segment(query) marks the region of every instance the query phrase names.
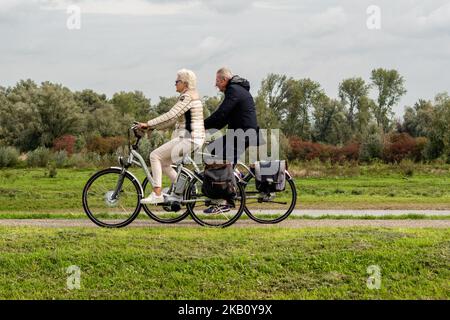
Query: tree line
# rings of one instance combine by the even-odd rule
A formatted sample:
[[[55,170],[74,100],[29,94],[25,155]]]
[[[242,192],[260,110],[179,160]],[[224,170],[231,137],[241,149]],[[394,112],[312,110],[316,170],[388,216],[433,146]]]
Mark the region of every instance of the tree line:
[[[279,74],[269,74],[263,79],[255,100],[260,126],[266,128],[280,128],[283,135],[282,146],[287,157],[303,160],[301,148],[313,148],[314,144],[344,148],[349,145],[358,146],[356,151],[361,158],[368,152],[367,159],[381,157],[386,146],[407,139],[415,139],[415,148],[420,145],[421,160],[441,158],[450,159],[450,99],[447,93],[438,94],[433,101],[420,100],[413,106],[406,107],[403,119],[395,119],[393,109],[407,92],[404,79],[398,71],[379,68],[372,71],[369,84],[361,77],[345,79],[338,86],[338,97],[329,97],[319,83],[310,79],[297,79]],[[145,121],[168,111],[175,103],[177,97],[160,97],[160,101],[155,104],[140,91],[115,93],[111,98],[89,89],[73,92],[60,84],[44,82],[39,85],[31,80],[22,80],[12,87],[0,87],[0,146],[12,146],[24,153],[39,147],[52,148],[64,141],[63,137],[72,136],[78,151],[86,149],[104,139],[122,137],[133,120]],[[223,97],[219,95],[214,97],[203,97],[205,118],[216,109]],[[157,133],[152,139],[161,142],[170,136]]]

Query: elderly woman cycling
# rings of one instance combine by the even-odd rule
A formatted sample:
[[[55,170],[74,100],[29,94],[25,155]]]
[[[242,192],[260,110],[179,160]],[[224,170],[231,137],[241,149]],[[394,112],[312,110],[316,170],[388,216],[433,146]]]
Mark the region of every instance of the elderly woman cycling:
[[[194,71],[183,69],[177,72],[177,78],[175,82],[176,90],[180,95],[176,104],[166,113],[146,123],[139,123],[140,129],[156,130],[169,128],[176,124],[175,138],[161,146],[150,154],[150,158],[152,173],[155,183],[153,187],[153,192],[146,198],[140,201],[144,204],[157,204],[165,202],[162,193],[162,173],[166,174],[173,183],[178,175],[171,165],[183,156],[191,152],[193,147],[200,147],[204,142],[205,138],[205,134],[203,114],[203,106],[196,88],[196,77]]]

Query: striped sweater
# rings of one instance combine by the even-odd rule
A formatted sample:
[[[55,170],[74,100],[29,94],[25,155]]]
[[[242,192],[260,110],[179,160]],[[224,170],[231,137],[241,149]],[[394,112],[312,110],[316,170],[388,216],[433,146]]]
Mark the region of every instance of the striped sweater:
[[[177,103],[166,113],[152,120],[148,121],[149,128],[156,130],[168,128],[176,124],[176,130],[179,136],[190,137],[195,143],[203,144],[205,137],[205,133],[203,113],[203,105],[196,92],[194,91],[187,91],[179,96]]]

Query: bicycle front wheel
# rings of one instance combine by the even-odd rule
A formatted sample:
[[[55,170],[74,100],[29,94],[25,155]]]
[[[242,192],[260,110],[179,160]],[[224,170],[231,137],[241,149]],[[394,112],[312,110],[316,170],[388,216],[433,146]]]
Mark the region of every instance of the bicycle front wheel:
[[[83,207],[90,220],[94,222],[98,226],[110,228],[119,228],[127,226],[136,218],[140,211],[141,207],[140,201],[142,197],[140,185],[128,172],[122,174],[122,170],[118,168],[110,168],[98,172],[91,177],[85,185],[82,196]]]
[[[216,227],[220,227],[222,228],[230,226],[238,220],[244,211],[245,205],[245,195],[244,190],[238,182],[237,186],[237,195],[234,201],[234,207],[230,208],[227,210],[219,211],[215,213],[204,213],[204,211],[214,205],[218,205],[225,201],[219,200],[211,200],[202,193],[202,180],[194,179],[190,184],[186,192],[185,198],[188,201],[187,208],[194,220],[199,224],[203,226]]]

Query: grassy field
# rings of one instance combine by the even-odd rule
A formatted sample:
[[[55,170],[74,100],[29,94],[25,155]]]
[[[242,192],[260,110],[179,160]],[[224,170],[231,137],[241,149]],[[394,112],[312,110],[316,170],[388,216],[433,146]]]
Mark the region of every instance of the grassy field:
[[[450,229],[386,229],[364,228],[342,229],[305,229],[259,228],[214,230],[201,228],[168,228],[113,230],[71,228],[67,229],[9,228],[1,227],[0,232],[0,299],[448,299],[450,295]],[[78,266],[81,272],[80,289],[68,290],[66,269],[72,265]],[[366,284],[369,276],[367,267],[377,265],[381,271],[381,289],[369,289]]]
[[[105,230],[98,228],[66,228],[0,227],[0,299],[450,299],[450,230],[437,229],[333,228],[259,228],[255,227],[214,230],[198,227],[131,228],[123,230]],[[419,172],[408,178],[397,172],[380,172],[376,170],[364,170],[357,175],[299,176],[296,180],[299,208],[346,209],[450,209],[450,173],[444,169],[438,172]],[[86,218],[81,205],[81,193],[85,183],[97,169],[59,169],[56,178],[49,178],[45,169],[2,169],[0,173],[0,219],[15,218]],[[67,287],[67,267],[77,265],[81,271],[81,288],[72,290]],[[366,284],[369,275],[367,269],[371,264],[381,268],[381,289],[369,289]],[[402,219],[423,219],[423,216],[409,215]],[[431,217],[431,219],[449,219],[450,217]],[[382,219],[394,219],[399,217],[387,216]],[[303,220],[311,217],[295,217]],[[140,219],[147,219],[142,213]]]
[[[300,206],[308,208],[321,208],[384,209],[450,209],[450,176],[416,176],[409,178],[398,175],[394,176],[377,177],[375,176],[366,176],[339,178],[316,178],[298,179],[296,184],[300,184],[299,190],[300,194]]]
[[[436,209],[450,209],[450,173],[446,171],[439,174],[417,174],[412,177],[406,178],[400,174],[390,174],[380,175],[369,171],[360,175],[351,177],[310,177],[296,178],[296,183],[298,194],[298,203],[297,208],[310,209]],[[21,212],[25,213],[82,214],[81,195],[84,185],[89,178],[97,169],[59,169],[56,178],[48,178],[46,169],[2,169],[0,173],[0,215]],[[142,181],[143,174],[137,171],[137,175]]]

